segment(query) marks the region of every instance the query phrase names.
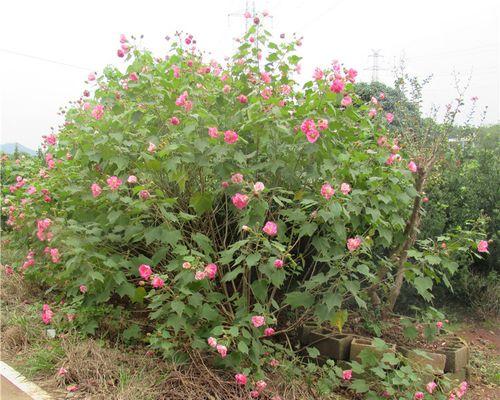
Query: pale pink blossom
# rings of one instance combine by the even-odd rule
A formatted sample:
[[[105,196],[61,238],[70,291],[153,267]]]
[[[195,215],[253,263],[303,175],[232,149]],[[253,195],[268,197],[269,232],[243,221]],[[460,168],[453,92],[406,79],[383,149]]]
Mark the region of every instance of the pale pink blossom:
[[[252,390],[249,392],[249,396],[254,399],[258,398],[260,395],[259,391],[257,390]]]
[[[218,129],[215,127],[209,127],[208,130],[208,135],[213,138],[217,138],[219,134]]]
[[[66,387],[67,391],[72,392],[76,392],[78,390],[78,386],[76,385],[70,385],[72,386],[68,386],[67,389]]]
[[[429,202],[429,198],[428,197],[425,197],[421,200],[425,203],[428,203]]]
[[[437,321],[436,323],[436,327],[439,329],[441,329],[443,326],[443,322],[441,321]]]
[[[36,193],[37,190],[36,189],[34,186],[30,186],[27,190],[28,191],[26,191],[28,195],[32,195],[32,194]]]
[[[224,132],[224,141],[229,144],[233,144],[237,142],[238,138],[238,134],[234,131],[230,130],[228,130]]]
[[[346,107],[352,104],[352,98],[349,96],[347,95],[343,97],[341,101],[341,106]]]
[[[266,72],[261,72],[261,78],[264,83],[267,84],[271,83],[272,80],[270,74]]]
[[[335,194],[335,190],[334,189],[330,184],[326,183],[322,185],[321,190],[321,194],[324,198],[328,200]]]
[[[270,87],[265,87],[260,93],[262,98],[266,100],[268,100],[272,95],[272,88]]]
[[[233,201],[232,202],[236,208],[241,209],[245,208],[248,204],[249,200],[249,198],[247,195],[239,193],[234,194],[231,199]]]
[[[127,179],[127,181],[128,183],[133,184],[137,183],[137,181],[138,181],[136,176],[132,175],[130,175]]]
[[[115,176],[111,176],[111,177],[107,179],[108,186],[109,186],[112,191],[114,191],[118,189],[122,183],[122,180]]]
[[[357,71],[351,68],[347,71],[346,75],[347,79],[352,83],[354,82],[356,77],[358,73]]]
[[[271,365],[269,366],[276,367],[279,365],[279,361],[275,359],[271,359],[269,363]]]
[[[255,383],[255,385],[256,389],[260,392],[262,392],[267,387],[267,383],[265,381],[261,380],[260,380]],[[271,329],[273,328],[268,328]]]
[[[378,138],[377,143],[380,146],[384,146],[387,142],[387,138],[386,136],[382,136]]]
[[[392,123],[394,118],[394,115],[391,113],[386,113],[385,117],[388,123]]]
[[[96,120],[100,120],[103,117],[104,113],[104,106],[100,104],[97,104],[92,111],[92,115]]]
[[[342,372],[342,376],[343,380],[350,380],[352,377],[352,370],[345,370]]]
[[[275,331],[272,327],[269,327],[264,330],[264,336],[268,337],[274,335]]]
[[[210,347],[215,348],[217,346],[217,342],[215,338],[211,337],[210,336],[207,340],[207,344],[208,343]]]
[[[373,108],[369,110],[368,115],[371,118],[375,117],[377,114],[377,110],[374,108]]]
[[[281,94],[286,95],[290,94],[292,89],[291,88],[289,85],[283,84],[285,85],[281,85],[280,90]]]
[[[270,236],[276,236],[278,228],[276,223],[271,221],[267,221],[262,230],[264,230],[262,231]]]
[[[426,387],[426,391],[430,394],[432,394],[435,389],[436,389],[437,385],[434,381],[430,381],[432,382],[427,383]]]
[[[206,272],[202,271],[197,271],[195,274],[195,280],[201,280],[205,279],[207,275]]]
[[[79,291],[84,294],[85,293],[89,290],[88,289],[85,285],[80,285],[79,287]]]
[[[225,358],[227,354],[227,350],[226,346],[218,344],[217,343],[216,348],[218,353],[220,354],[221,358]]]
[[[215,279],[217,272],[218,268],[216,264],[212,263],[210,263],[206,265],[204,271],[208,277],[208,278],[212,280]]]
[[[351,190],[351,186],[347,183],[342,183],[340,188],[341,192],[345,195],[349,194]]]
[[[152,274],[152,270],[150,266],[146,264],[141,264],[138,269],[139,271],[140,276],[144,279],[148,280],[149,278]]]
[[[488,242],[484,240],[480,240],[477,246],[478,253],[479,252],[483,253],[484,252],[488,252]]]
[[[257,328],[265,324],[265,317],[258,315],[256,316],[252,316],[251,319],[252,325]]]
[[[184,261],[182,265],[183,269],[190,269],[191,267],[191,263],[186,261],[185,263]]]
[[[125,35],[123,34],[121,34],[120,37],[120,43],[122,43],[122,44],[127,42],[127,39]]]
[[[60,367],[57,374],[59,375],[57,376],[64,376],[68,372],[66,368],[62,367]]]
[[[89,82],[90,81],[94,81],[96,78],[96,76],[94,72],[90,72],[92,73],[89,73],[87,78]]]
[[[236,173],[231,176],[231,181],[236,184],[239,184],[243,182],[243,175],[240,173]]]
[[[321,80],[323,78],[324,74],[322,70],[323,69],[317,68],[316,67],[313,74],[313,78],[316,80]]]
[[[154,153],[156,149],[156,145],[154,143],[150,142],[148,148],[148,152],[153,153]]]
[[[265,189],[265,185],[261,182],[259,181],[254,184],[254,191],[255,193],[259,193],[263,191]]]
[[[247,376],[243,374],[239,373],[235,375],[235,380],[238,385],[246,385],[247,381]]]
[[[347,241],[347,247],[350,252],[352,252],[356,250],[360,247],[362,241],[361,238],[357,237],[355,238],[349,238]]]
[[[155,276],[152,280],[152,286],[155,288],[162,288],[164,285],[164,280],[158,276]]]
[[[102,193],[102,189],[97,183],[93,183],[91,186],[91,189],[93,197],[97,197]]]
[[[324,119],[320,119],[319,121],[318,119],[318,123],[317,125],[319,130],[322,131],[328,129],[328,120]]]

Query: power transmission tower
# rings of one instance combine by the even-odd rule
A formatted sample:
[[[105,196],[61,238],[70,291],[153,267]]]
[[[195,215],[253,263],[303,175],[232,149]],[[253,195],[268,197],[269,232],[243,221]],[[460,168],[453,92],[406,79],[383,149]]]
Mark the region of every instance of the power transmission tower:
[[[249,30],[248,29],[249,18],[244,17],[244,14],[240,12],[234,12],[229,14],[228,15],[228,25],[230,28],[230,22],[231,18],[237,17],[242,18],[243,16],[245,23],[245,31]],[[251,5],[249,5],[249,1],[245,0],[245,8],[244,13],[250,12],[253,15],[255,15],[255,1],[252,0]]]
[[[378,82],[379,80],[379,71],[381,71],[385,69],[380,66],[380,61],[383,57],[381,54],[381,50],[376,50],[372,49],[372,54],[368,55],[370,56],[368,57],[373,58],[372,68],[366,68],[372,71],[372,82]]]

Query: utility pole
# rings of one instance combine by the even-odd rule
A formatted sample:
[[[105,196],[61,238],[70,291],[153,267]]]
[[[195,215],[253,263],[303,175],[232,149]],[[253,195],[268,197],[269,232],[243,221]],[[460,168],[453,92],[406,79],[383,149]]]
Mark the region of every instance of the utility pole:
[[[381,54],[381,50],[376,50],[372,49],[372,54],[368,55],[370,56],[368,57],[373,58],[372,68],[366,68],[372,70],[372,82],[378,82],[379,80],[379,71],[384,70],[381,66],[379,61],[384,57]]]

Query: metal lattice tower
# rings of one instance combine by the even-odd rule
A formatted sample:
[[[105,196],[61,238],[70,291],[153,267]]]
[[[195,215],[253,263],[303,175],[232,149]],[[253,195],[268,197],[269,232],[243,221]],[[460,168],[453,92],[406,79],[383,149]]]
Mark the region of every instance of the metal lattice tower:
[[[368,57],[373,58],[372,68],[367,68],[372,71],[372,82],[378,82],[379,80],[379,71],[383,70],[385,69],[381,67],[380,62],[380,61],[383,57],[381,54],[381,50],[376,50],[372,49],[372,54],[368,55],[370,56]]]

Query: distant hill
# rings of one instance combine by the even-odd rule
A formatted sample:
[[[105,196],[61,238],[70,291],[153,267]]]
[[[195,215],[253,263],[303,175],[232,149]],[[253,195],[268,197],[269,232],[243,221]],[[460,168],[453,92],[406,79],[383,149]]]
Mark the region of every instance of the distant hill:
[[[35,155],[36,151],[29,148],[18,143],[10,143],[0,144],[0,152],[2,152],[8,154],[13,154],[15,150],[16,144],[17,144],[18,150],[21,153],[25,153],[31,155]]]

